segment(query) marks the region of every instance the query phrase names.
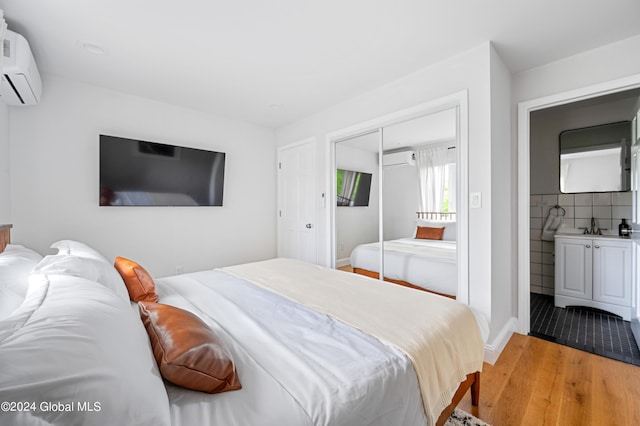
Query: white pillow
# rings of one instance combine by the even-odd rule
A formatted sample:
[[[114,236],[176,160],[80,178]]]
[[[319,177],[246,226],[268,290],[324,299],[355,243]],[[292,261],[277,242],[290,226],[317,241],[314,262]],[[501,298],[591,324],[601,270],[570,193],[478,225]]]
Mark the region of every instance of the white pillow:
[[[445,227],[443,235],[442,240],[452,241],[456,241],[457,231],[456,226],[456,222],[450,221],[437,221],[422,219],[417,219],[417,226],[426,227],[434,227],[438,228]],[[414,236],[415,239],[415,233]]]
[[[90,257],[82,257],[75,255],[58,254],[44,257],[33,270],[32,274],[61,275],[65,275],[78,277],[97,282],[110,289],[120,297],[127,301],[129,300],[129,295],[123,279],[114,266],[106,261]]]
[[[42,258],[40,254],[30,249],[20,245],[9,244],[0,255],[0,320],[6,318],[17,308],[18,308],[25,298],[29,284],[28,280],[29,274]]]
[[[51,245],[51,248],[57,249],[59,254],[63,254],[96,259],[106,261],[104,262],[110,263],[101,253],[84,243],[72,240],[62,240],[56,242]]]
[[[152,353],[147,335],[138,315],[131,310],[130,306],[104,287],[85,279],[67,276],[36,275],[31,275],[29,292],[24,304],[10,317],[0,322],[0,365],[6,368],[0,368],[0,400],[32,404],[25,407],[31,411],[0,411],[0,424],[27,425],[158,425],[170,425],[170,414],[167,394]]]

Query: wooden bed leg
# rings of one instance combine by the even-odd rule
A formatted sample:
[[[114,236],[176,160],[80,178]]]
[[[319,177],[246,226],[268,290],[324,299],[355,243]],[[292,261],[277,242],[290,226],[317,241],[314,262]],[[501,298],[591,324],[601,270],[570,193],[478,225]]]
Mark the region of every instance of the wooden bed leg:
[[[474,375],[474,380],[472,384],[471,385],[471,397],[472,405],[477,407],[479,403],[480,385],[480,372],[475,372]]]
[[[451,404],[444,408],[439,417],[436,423],[436,426],[443,426],[455,408],[462,399],[468,390],[471,389],[472,405],[477,407],[479,403],[480,379],[480,373],[478,370],[477,372],[468,374],[465,380],[460,385],[453,396]]]

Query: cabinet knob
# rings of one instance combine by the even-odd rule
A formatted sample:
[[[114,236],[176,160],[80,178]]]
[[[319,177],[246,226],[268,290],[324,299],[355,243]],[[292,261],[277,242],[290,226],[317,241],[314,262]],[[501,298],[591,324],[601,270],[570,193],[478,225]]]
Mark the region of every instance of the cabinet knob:
[[[601,247],[598,245],[593,246],[597,249]]]
[[[591,246],[587,244],[586,247],[587,248],[591,248]]]

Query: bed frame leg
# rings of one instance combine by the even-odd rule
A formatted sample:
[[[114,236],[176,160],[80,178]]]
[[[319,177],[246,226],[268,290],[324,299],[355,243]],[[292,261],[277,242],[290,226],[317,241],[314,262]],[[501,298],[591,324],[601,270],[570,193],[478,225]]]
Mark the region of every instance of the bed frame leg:
[[[480,373],[475,371],[474,376],[474,380],[471,386],[471,395],[472,405],[477,407],[479,403],[480,385]]]

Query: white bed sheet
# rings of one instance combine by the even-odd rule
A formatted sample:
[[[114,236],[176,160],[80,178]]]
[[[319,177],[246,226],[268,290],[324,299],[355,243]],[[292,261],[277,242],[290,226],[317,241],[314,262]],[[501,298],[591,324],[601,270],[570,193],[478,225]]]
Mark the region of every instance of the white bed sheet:
[[[456,241],[426,240],[411,238],[384,241],[384,274],[386,278],[405,281],[431,291],[455,296],[457,292],[457,285]],[[350,260],[351,266],[368,270],[379,273],[379,263],[380,243],[375,243],[358,245],[352,252]]]
[[[416,375],[411,362],[402,352],[326,315],[318,313],[222,271],[204,271],[196,273],[158,279],[156,283],[160,303],[167,303],[195,312],[220,335],[232,353],[243,388],[241,390],[212,395],[167,385],[173,425],[213,424],[230,425],[425,425],[426,421]]]

